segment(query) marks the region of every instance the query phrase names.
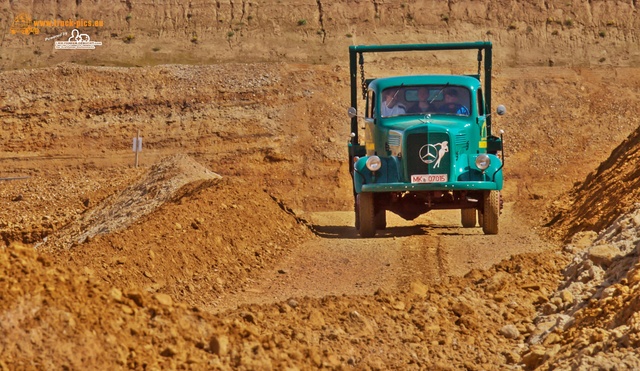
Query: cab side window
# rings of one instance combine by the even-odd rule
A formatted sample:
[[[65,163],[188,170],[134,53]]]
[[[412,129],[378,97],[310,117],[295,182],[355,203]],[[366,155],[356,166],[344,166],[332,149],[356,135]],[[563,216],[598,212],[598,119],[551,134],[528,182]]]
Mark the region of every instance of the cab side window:
[[[484,104],[483,98],[482,89],[478,89],[477,92],[477,99],[478,115],[483,116],[485,115]]]

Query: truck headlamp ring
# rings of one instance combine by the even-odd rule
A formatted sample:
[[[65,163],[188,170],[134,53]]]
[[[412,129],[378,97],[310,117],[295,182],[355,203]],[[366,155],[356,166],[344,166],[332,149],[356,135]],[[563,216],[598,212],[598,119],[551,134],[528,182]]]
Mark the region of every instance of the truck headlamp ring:
[[[491,161],[489,156],[485,154],[481,154],[476,157],[475,162],[477,168],[484,171],[485,170],[490,166]]]
[[[381,159],[377,156],[373,155],[375,156],[370,156],[366,161],[366,166],[370,171],[374,172],[380,169],[381,167]]]

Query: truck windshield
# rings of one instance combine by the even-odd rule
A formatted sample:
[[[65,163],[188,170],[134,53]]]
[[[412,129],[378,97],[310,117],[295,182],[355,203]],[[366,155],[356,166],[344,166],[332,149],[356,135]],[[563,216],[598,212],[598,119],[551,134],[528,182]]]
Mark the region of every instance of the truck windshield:
[[[443,114],[448,115],[470,116],[470,110],[471,96],[469,91],[466,87],[447,85],[422,85],[418,86],[410,86],[394,87],[386,89],[382,92],[382,100],[380,105],[382,117],[389,117],[405,115]]]

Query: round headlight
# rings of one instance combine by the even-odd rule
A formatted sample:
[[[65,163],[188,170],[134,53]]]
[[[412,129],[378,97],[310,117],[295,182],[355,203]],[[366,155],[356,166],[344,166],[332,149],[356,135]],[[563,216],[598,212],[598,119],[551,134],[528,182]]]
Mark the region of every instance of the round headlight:
[[[374,172],[380,169],[381,165],[381,161],[379,157],[374,155],[369,157],[366,162],[366,166],[370,171],[374,171]]]
[[[489,156],[485,154],[481,154],[476,157],[475,163],[478,168],[478,169],[483,170],[487,169],[490,165],[491,161]]]

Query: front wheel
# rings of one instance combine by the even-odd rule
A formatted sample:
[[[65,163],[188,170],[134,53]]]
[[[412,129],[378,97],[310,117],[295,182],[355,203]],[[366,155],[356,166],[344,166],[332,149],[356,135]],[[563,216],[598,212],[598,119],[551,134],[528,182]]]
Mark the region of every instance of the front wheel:
[[[375,214],[375,226],[377,230],[382,230],[386,229],[387,224],[386,217],[386,210],[382,209],[383,210],[378,210]]]
[[[356,199],[357,217],[357,224],[359,235],[364,238],[373,237],[376,232],[376,222],[374,206],[374,200],[373,193],[368,192],[364,192],[357,195]]]
[[[476,226],[476,209],[470,208],[472,209],[461,209],[461,223],[464,228],[472,228]]]
[[[485,234],[497,234],[499,229],[500,200],[500,191],[488,191],[484,193],[484,197],[483,203],[484,209],[482,215],[482,229]]]

